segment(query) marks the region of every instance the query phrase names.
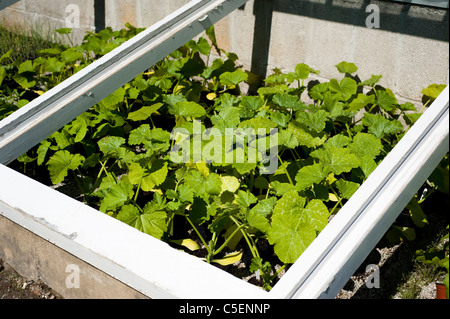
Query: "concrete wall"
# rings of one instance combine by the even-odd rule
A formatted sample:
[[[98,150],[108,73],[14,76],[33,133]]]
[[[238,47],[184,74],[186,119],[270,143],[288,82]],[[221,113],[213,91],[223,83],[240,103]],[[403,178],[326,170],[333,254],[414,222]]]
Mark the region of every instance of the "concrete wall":
[[[276,67],[286,71],[292,70],[296,64],[303,62],[321,71],[320,77],[327,79],[339,76],[334,65],[342,61],[354,62],[359,68],[358,74],[362,80],[368,78],[373,74],[383,74],[381,84],[392,89],[400,97],[420,101],[422,88],[434,83],[448,83],[449,57],[449,14],[448,9],[442,9],[387,1],[363,0],[250,0],[246,5],[217,24],[216,28],[219,44],[223,49],[236,53],[244,67],[259,74],[270,74],[272,69]],[[105,0],[22,0],[0,12],[0,22],[7,23],[20,20],[28,22],[45,21],[64,28],[69,13],[65,11],[69,4],[77,4],[80,9],[80,25],[74,40],[81,41],[83,32],[94,29],[102,19],[104,25],[119,29],[127,22],[140,27],[146,27],[154,23],[188,2],[190,0],[107,0],[105,10],[101,12],[95,10],[96,5]],[[380,12],[379,28],[366,28],[366,19],[372,12],[366,12],[366,6],[372,3],[378,5]],[[93,16],[97,12],[97,22]]]
[[[50,287],[57,293],[67,299],[149,299],[146,296],[80,259],[70,254],[6,218],[0,215],[0,258],[16,271],[27,278],[36,282],[41,281]]]

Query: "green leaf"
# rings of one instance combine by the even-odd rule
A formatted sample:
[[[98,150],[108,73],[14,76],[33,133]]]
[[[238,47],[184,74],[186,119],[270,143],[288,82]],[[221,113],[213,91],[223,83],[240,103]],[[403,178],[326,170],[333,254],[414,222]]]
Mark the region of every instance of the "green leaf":
[[[117,104],[124,102],[126,90],[122,87],[111,94],[100,102],[101,105],[110,110],[114,110],[117,108]]]
[[[277,181],[273,181],[270,183],[270,187],[274,190],[276,196],[282,196],[286,193],[288,192],[296,189],[295,186],[290,183],[284,183]]]
[[[354,182],[348,181],[342,180],[344,179],[340,179],[334,183],[336,184],[336,185],[341,194],[342,198],[349,199],[356,191],[359,188],[360,184]]]
[[[161,185],[166,179],[168,174],[168,163],[162,160],[158,160],[154,162],[149,170],[145,170],[144,175],[142,179],[141,186],[142,190],[146,191],[150,191],[154,189],[154,187]]]
[[[61,54],[61,58],[63,62],[69,63],[82,59],[83,55],[83,53],[79,51],[73,49],[69,49],[67,50],[62,52]]]
[[[374,134],[376,137],[381,138],[389,134],[399,133],[404,129],[400,121],[396,120],[389,120],[385,118],[380,114],[375,114],[365,113],[362,120],[362,124],[368,127],[368,132]]]
[[[272,197],[260,201],[250,210],[248,211],[247,216],[247,220],[250,226],[260,230],[266,233],[270,228],[269,220],[267,218],[272,212],[273,208],[277,201],[276,197]]]
[[[144,124],[130,132],[129,137],[128,143],[131,145],[144,145],[151,153],[163,152],[169,149],[170,145],[170,133],[160,128],[151,129],[149,124]]]
[[[233,72],[226,72],[220,75],[220,83],[225,86],[235,86],[242,82],[247,80],[248,76],[248,74],[240,69],[237,70]]]
[[[322,163],[316,163],[316,164],[305,166],[300,169],[297,173],[295,178],[296,182],[296,188],[299,192],[311,186],[314,184],[318,184],[325,179],[327,175],[324,171]]]
[[[267,118],[258,116],[248,120],[241,122],[238,127],[244,129],[244,130],[250,128],[255,130],[255,133],[258,133],[258,129],[262,128],[265,129],[272,129],[278,127],[277,123],[274,122]]]
[[[131,205],[126,205],[122,207],[122,208],[117,217],[117,219],[137,229],[158,239],[161,239],[164,234],[167,230],[166,220],[167,214],[163,211],[149,211],[147,204],[144,208],[144,212],[142,215],[139,211],[135,206]]]
[[[351,74],[355,73],[358,69],[354,63],[350,63],[345,61],[343,61],[336,65],[337,70],[341,73]]]
[[[360,84],[362,84],[362,85],[374,87],[377,82],[382,78],[382,75],[372,75],[370,79],[366,80]]]
[[[239,108],[235,107],[224,107],[219,113],[218,115],[214,115],[210,117],[212,124],[224,133],[226,128],[234,128],[238,126],[240,122]]]
[[[373,95],[367,95],[360,93],[359,93],[357,97],[350,102],[348,110],[352,112],[361,110],[362,109],[367,105],[375,103],[375,96]]]
[[[61,53],[61,51],[57,48],[47,48],[49,49],[44,49],[39,51],[38,54],[43,56],[48,55],[60,55]]]
[[[225,191],[232,192],[230,193],[235,193],[239,188],[240,187],[240,183],[238,179],[236,177],[232,176],[220,176],[221,184],[221,193]]]
[[[330,215],[328,210],[326,206],[322,200],[317,199],[313,199],[307,204],[303,212],[308,215],[311,223],[314,227],[317,232],[322,231],[328,223],[328,220]]]
[[[364,155],[360,160],[361,163],[359,167],[361,168],[366,178],[376,169],[377,165],[377,164],[373,158],[369,155]]]
[[[136,111],[128,113],[128,119],[134,121],[142,121],[146,120],[154,114],[159,114],[158,111],[163,105],[162,103],[157,103],[151,106],[145,106]]]
[[[123,205],[130,199],[131,199],[134,193],[133,190],[133,186],[126,177],[114,184],[110,187],[101,191],[104,193],[102,200],[101,199],[100,211],[105,212],[109,210],[114,210],[119,207]]]
[[[75,143],[80,143],[78,142],[84,141],[83,140],[88,132],[88,126],[87,122],[86,117],[82,116],[78,116],[75,120],[74,119],[70,125],[69,132],[70,134],[75,135],[74,140]]]
[[[432,99],[436,99],[446,87],[448,85],[442,84],[432,84],[422,90],[422,94]]]
[[[327,92],[328,92],[329,86],[329,84],[325,82],[326,83],[321,83],[317,84],[310,89],[308,93],[312,99],[317,100],[323,100],[324,98],[324,93]]]
[[[37,163],[39,166],[43,164],[45,160],[48,150],[52,143],[47,140],[45,140],[41,142],[37,150]]]
[[[18,74],[21,74],[26,72],[30,72],[34,73],[35,71],[33,67],[32,61],[30,60],[28,60],[22,63],[21,63],[18,69]]]
[[[307,79],[310,73],[318,73],[318,71],[316,71],[307,65],[307,64],[301,63],[297,65],[295,69],[295,74],[296,78],[303,79]]]
[[[12,49],[10,50],[1,56],[0,57],[0,65],[4,63],[5,61],[10,60],[11,60],[11,55],[13,51]]]
[[[329,83],[329,87],[331,91],[340,94],[340,95],[344,101],[348,100],[351,96],[357,93],[357,85],[356,81],[350,78],[346,77],[342,79],[340,83],[335,79],[331,79]]]
[[[53,184],[57,184],[63,181],[67,175],[69,170],[75,170],[82,164],[85,159],[82,155],[78,154],[72,154],[65,150],[56,152],[49,160],[47,164],[48,164],[48,168],[50,173],[50,177]]]
[[[305,125],[309,128],[317,132],[323,131],[325,128],[329,113],[323,110],[317,110],[319,111],[313,113],[309,112],[301,112],[297,113],[297,115],[296,119],[300,122]]]
[[[407,205],[406,208],[410,213],[411,218],[416,226],[420,228],[423,228],[426,224],[427,226],[428,222],[427,217],[419,203],[417,199],[417,197],[413,197]]]
[[[239,190],[236,198],[236,202],[239,204],[244,207],[249,207],[253,204],[257,202],[257,199],[250,191],[246,190],[248,191]]]
[[[264,104],[264,103],[263,99],[259,96],[243,96],[241,102],[240,101],[240,106],[250,110],[255,111],[259,110]]]
[[[377,105],[382,109],[386,111],[391,111],[396,107],[394,106],[398,103],[395,96],[392,92],[381,90],[378,91],[378,96],[376,102]]]
[[[366,156],[366,155],[373,159],[378,155],[379,155],[382,148],[382,144],[380,139],[373,135],[367,133],[359,132],[354,136],[353,143],[348,146],[352,153],[356,155],[359,158]]]
[[[56,57],[54,57],[47,59],[47,60],[44,65],[45,65],[45,71],[48,72],[56,73],[60,73],[62,69],[65,65],[63,62],[59,61]]]
[[[297,96],[286,93],[278,93],[273,96],[272,101],[273,102],[279,106],[283,108],[294,110],[299,110],[301,111],[306,109],[306,106],[301,102]]]
[[[3,81],[7,75],[6,69],[4,67],[0,66],[0,86],[1,86]]]
[[[169,107],[169,112],[174,115],[181,116],[185,117],[185,118],[189,117],[193,117],[194,118],[204,116],[206,113],[205,109],[200,105],[194,102],[182,101],[178,102],[177,102],[171,107]]]
[[[356,168],[360,165],[360,162],[356,156],[352,154],[350,150],[346,148],[338,148],[331,146],[324,149],[318,149],[312,152],[310,155],[315,158],[319,159],[324,166],[325,169],[328,168],[335,174],[338,175],[345,172],[349,172],[351,169]]]
[[[325,143],[327,137],[326,132],[317,132],[310,129],[304,125],[296,121],[291,121],[288,126],[288,131],[292,133],[300,145],[303,145],[312,148],[319,146]]]
[[[36,82],[32,77],[24,76],[18,73],[14,75],[13,79],[24,89],[28,89],[34,87],[36,84]]]
[[[260,215],[264,217],[266,217],[272,213],[274,206],[277,202],[277,198],[275,197],[272,197],[261,200],[249,211],[252,213]]]
[[[56,29],[55,31],[60,34],[62,35],[69,34],[72,32],[72,28],[58,28],[60,29]]]
[[[271,86],[267,87],[262,87],[257,90],[257,93],[260,95],[265,96],[274,95],[280,93],[285,93],[289,88],[288,86],[284,84],[280,84],[280,85]]]
[[[297,191],[293,191],[287,193],[279,200],[274,209],[271,226],[268,232],[269,243],[273,245],[276,254],[283,263],[294,263],[298,258],[314,240],[316,236],[316,231],[314,225],[310,223],[308,211],[304,210],[305,199],[298,196]]]
[[[109,155],[116,154],[121,146],[127,142],[124,138],[115,136],[109,136],[102,138],[98,143],[99,148],[105,155]]]
[[[342,134],[338,134],[328,139],[326,143],[325,142],[324,147],[335,146],[333,147],[341,148],[347,146],[351,143],[352,143],[352,139],[351,138],[347,136]]]

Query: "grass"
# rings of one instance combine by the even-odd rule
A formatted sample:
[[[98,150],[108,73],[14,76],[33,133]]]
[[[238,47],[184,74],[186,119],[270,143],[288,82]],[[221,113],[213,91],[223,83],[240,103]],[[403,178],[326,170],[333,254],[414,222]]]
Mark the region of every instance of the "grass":
[[[0,56],[12,49],[12,59],[20,58],[23,61],[38,58],[37,52],[41,50],[53,47],[58,43],[55,40],[55,32],[45,31],[44,27],[38,25],[31,27],[26,27],[10,25],[0,22]]]

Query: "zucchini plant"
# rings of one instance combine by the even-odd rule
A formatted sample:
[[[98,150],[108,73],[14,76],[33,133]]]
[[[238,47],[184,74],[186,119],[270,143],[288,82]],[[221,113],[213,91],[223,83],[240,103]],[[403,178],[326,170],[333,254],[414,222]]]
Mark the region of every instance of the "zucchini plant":
[[[284,73],[276,71],[266,79],[255,95],[245,95],[242,88],[256,77],[239,66],[237,55],[218,49],[213,27],[196,41],[192,40],[56,132],[18,159],[24,164],[47,167],[51,183],[71,182],[79,186],[80,200],[141,231],[194,254],[210,263],[226,266],[241,261],[261,279],[261,285],[269,291],[276,281],[278,273],[296,260],[395,145],[421,114],[411,103],[399,103],[392,91],[379,85],[381,74],[362,81],[356,76],[357,68],[353,63],[343,62],[336,65],[341,77],[321,83],[310,80],[311,74],[320,73],[302,62],[292,72]],[[0,115],[4,117],[27,103],[22,94],[30,96],[41,94],[141,31],[129,25],[127,30],[115,31],[108,29],[96,34],[88,33],[81,45],[74,47],[61,46],[40,52],[41,56],[33,61],[9,61],[9,52],[0,58],[0,92],[10,98],[0,106]],[[427,97],[441,90],[442,86],[433,85]],[[411,214],[420,214],[419,210],[413,209]],[[212,50],[218,54],[213,60]]]

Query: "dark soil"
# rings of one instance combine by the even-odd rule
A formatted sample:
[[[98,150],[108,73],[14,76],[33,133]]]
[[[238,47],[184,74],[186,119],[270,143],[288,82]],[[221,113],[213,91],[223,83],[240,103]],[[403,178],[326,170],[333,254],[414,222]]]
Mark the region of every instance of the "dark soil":
[[[42,283],[24,279],[12,269],[7,266],[8,265],[3,265],[1,258],[0,261],[0,299],[54,299],[57,297],[52,293],[51,289]]]

